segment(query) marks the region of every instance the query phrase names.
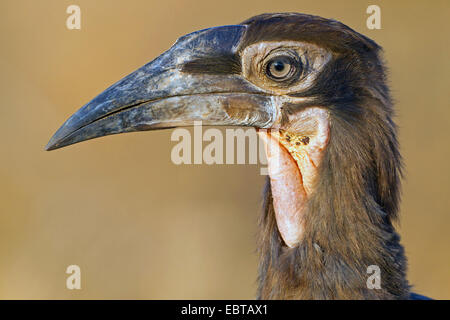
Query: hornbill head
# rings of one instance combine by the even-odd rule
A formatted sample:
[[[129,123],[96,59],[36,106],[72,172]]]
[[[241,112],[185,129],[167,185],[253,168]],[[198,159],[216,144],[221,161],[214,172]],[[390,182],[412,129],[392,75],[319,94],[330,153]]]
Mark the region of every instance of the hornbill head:
[[[401,166],[389,94],[385,81],[384,69],[379,56],[380,48],[376,43],[339,22],[305,14],[287,13],[256,16],[237,25],[221,26],[194,32],[179,38],[171,48],[155,59],[111,86],[71,116],[52,137],[46,148],[52,150],[86,140],[118,133],[188,126],[199,120],[205,125],[248,126],[271,131],[259,133],[266,143],[269,163],[270,186],[267,195],[266,210],[261,220],[261,255],[259,296],[265,298],[334,298],[363,297],[380,298],[405,297],[409,289],[404,276],[406,262],[391,221],[397,214],[399,178]],[[385,281],[394,283],[378,291],[369,291],[366,286],[368,265],[376,265],[387,274]]]
[[[107,89],[71,116],[52,137],[45,149],[52,150],[86,140],[118,133],[187,126],[198,120],[207,125],[229,125],[287,129],[294,127],[290,116],[309,105],[325,107],[338,99],[352,99],[352,82],[358,82],[349,67],[361,68],[353,59],[364,55],[377,48],[374,43],[338,22],[301,14],[274,14],[255,17],[240,24],[210,28],[191,33],[178,39],[172,47],[154,60],[124,78]],[[359,72],[358,79],[365,70],[353,70]],[[351,59],[343,65],[341,59]]]

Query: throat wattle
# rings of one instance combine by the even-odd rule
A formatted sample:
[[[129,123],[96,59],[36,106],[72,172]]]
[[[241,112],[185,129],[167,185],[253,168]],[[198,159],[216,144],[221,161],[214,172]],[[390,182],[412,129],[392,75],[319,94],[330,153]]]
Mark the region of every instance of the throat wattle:
[[[305,221],[304,210],[309,198],[313,193],[318,175],[318,171],[329,137],[328,115],[322,108],[310,108],[297,115],[303,127],[295,126],[287,130],[272,131],[268,132],[258,131],[265,144],[275,215],[279,232],[286,245],[291,248],[297,246],[303,238]]]

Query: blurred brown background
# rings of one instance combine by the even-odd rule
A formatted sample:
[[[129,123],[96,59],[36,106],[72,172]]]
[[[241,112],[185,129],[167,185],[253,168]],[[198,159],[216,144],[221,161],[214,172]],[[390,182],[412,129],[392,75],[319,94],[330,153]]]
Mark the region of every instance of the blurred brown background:
[[[450,298],[450,281],[449,142],[450,132],[448,95],[450,82],[449,41],[450,4],[447,0],[437,1],[272,1],[212,1],[208,0],[122,1],[51,1],[2,0],[0,5],[1,65],[0,135],[3,141],[0,152],[0,298],[109,298],[254,298],[257,263],[255,251],[256,218],[260,208],[260,197],[263,180],[256,165],[176,166],[170,160],[170,151],[175,143],[170,141],[170,131],[136,133],[102,138],[52,152],[43,151],[44,145],[66,118],[108,86],[169,48],[179,36],[206,27],[237,23],[258,13],[293,11],[315,14],[339,20],[374,39],[385,48],[385,56],[390,68],[390,81],[397,108],[401,142],[407,173],[403,188],[402,221],[399,227],[409,260],[409,279],[418,292],[437,298]],[[377,3],[382,9],[382,30],[367,30],[366,25],[366,7]],[[82,290],[67,290],[65,269],[72,264],[80,265],[82,273]],[[81,6],[81,30],[68,30],[66,9],[71,3]]]

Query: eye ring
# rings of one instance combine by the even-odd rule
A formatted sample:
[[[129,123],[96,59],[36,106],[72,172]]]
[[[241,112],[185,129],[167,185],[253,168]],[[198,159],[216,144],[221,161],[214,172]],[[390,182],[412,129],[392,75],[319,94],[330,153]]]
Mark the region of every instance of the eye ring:
[[[277,55],[272,57],[266,62],[265,67],[265,73],[268,78],[274,81],[278,82],[282,82],[290,80],[294,80],[301,70],[301,62],[296,59],[290,55]]]

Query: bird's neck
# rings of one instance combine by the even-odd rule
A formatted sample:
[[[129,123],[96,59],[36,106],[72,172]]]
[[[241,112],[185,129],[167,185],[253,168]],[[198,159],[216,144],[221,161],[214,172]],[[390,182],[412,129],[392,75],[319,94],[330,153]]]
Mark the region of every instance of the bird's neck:
[[[396,216],[398,204],[401,162],[398,152],[394,125],[388,118],[386,122],[379,121],[379,128],[361,127],[361,135],[346,134],[345,130],[355,130],[355,128],[346,128],[348,121],[333,121],[331,132],[331,140],[320,169],[319,177],[314,194],[309,199],[304,217],[305,223],[303,239],[297,247],[290,248],[285,245],[278,231],[273,206],[269,178],[265,193],[265,208],[260,220],[259,252],[260,256],[258,297],[264,299],[405,299],[409,293],[409,287],[406,278],[406,259],[397,234],[391,222]],[[373,138],[373,130],[377,130],[381,135]]]

